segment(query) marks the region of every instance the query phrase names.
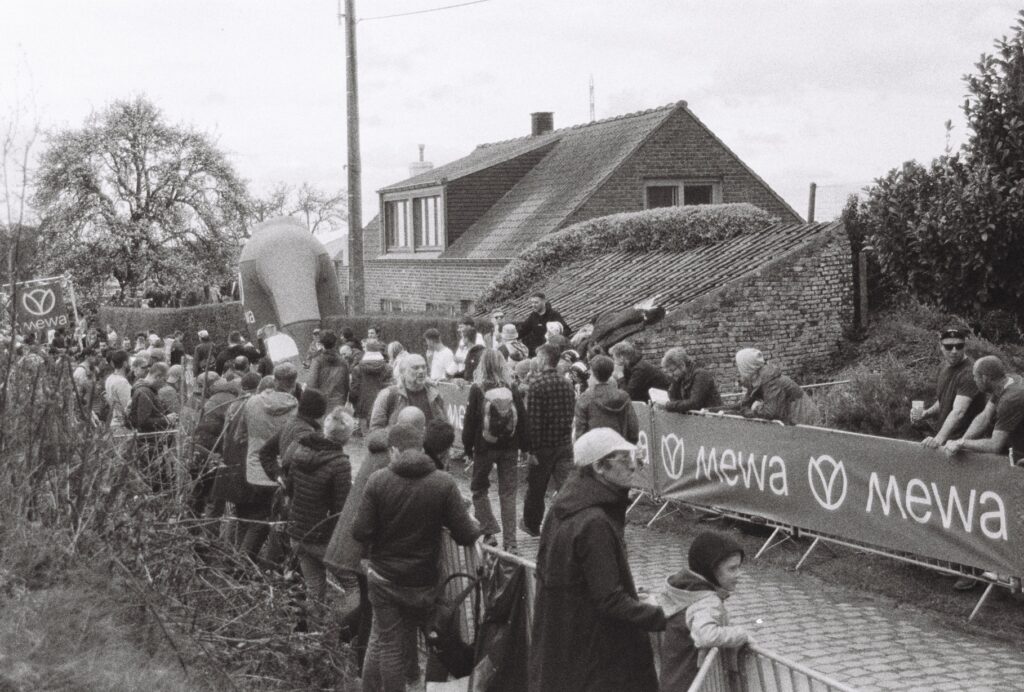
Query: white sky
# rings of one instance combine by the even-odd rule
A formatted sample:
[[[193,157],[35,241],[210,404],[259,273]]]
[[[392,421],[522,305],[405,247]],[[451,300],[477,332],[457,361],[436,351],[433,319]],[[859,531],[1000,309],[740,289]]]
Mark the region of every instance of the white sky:
[[[954,122],[954,146],[962,136],[963,77],[1013,24],[1020,3],[961,0],[796,1],[762,0],[489,0],[482,4],[422,15],[361,22],[358,29],[362,138],[364,223],[376,212],[376,189],[405,178],[422,142],[428,159],[439,165],[469,153],[476,144],[529,134],[529,112],[554,110],[555,128],[588,121],[588,79],[594,75],[598,119],[682,100],[732,149],[804,215],[809,181],[819,183],[821,201],[867,182],[908,159],[928,160],[944,151],[946,119]],[[0,0],[0,110],[27,102],[45,127],[74,127],[113,99],[146,93],[174,122],[185,122],[213,134],[257,192],[282,181],[338,188],[346,182],[344,40],[334,0]],[[369,17],[453,4],[460,0],[357,0],[357,15]]]

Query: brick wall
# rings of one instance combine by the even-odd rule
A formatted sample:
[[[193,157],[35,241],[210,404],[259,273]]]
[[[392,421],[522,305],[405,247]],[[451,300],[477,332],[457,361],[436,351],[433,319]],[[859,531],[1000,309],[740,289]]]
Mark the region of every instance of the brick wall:
[[[736,390],[735,352],[742,348],[756,347],[788,373],[798,377],[801,371],[826,365],[833,355],[845,329],[852,324],[853,306],[851,257],[847,236],[840,232],[818,240],[794,254],[781,258],[751,274],[697,299],[668,315],[663,322],[637,335],[634,340],[652,362],[658,363],[666,350],[673,346],[683,346],[704,366],[714,373],[722,391]]]
[[[754,174],[687,110],[678,108],[609,178],[565,223],[563,227],[588,219],[621,212],[643,210],[645,203],[644,181],[651,178],[716,180],[722,185],[722,203],[749,202],[775,215],[785,222],[802,222],[800,218],[772,193],[769,187]]]
[[[376,259],[365,262],[366,309],[369,313],[381,311],[381,299],[400,301],[402,312],[426,312],[427,304],[459,306],[460,313],[462,301],[474,301],[505,265],[506,260],[474,260],[456,259],[398,260]]]

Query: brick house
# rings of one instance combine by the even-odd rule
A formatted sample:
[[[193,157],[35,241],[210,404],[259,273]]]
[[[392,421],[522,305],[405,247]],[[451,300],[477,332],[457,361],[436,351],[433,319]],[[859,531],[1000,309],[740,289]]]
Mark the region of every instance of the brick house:
[[[470,155],[378,190],[381,211],[364,229],[366,308],[369,312],[428,312],[451,315],[472,312],[474,301],[499,270],[535,241],[546,234],[590,218],[660,206],[749,202],[790,224],[802,221],[795,211],[720,140],[680,101],[669,106],[555,130],[551,113],[533,113],[531,136],[478,146]],[[347,273],[342,269],[339,284],[347,287]]]

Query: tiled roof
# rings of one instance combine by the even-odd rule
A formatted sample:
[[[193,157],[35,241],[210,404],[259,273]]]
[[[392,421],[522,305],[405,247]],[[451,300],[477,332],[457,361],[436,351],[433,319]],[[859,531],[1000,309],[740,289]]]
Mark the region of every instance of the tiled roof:
[[[557,138],[557,143],[550,152],[469,228],[441,256],[447,258],[512,258],[542,236],[558,228],[639,145],[677,108],[685,108],[682,102],[664,107],[558,130],[546,135],[524,138],[481,146],[468,157],[410,180],[405,185],[432,174],[439,180],[438,173],[451,166],[459,166],[455,170],[466,171],[475,166],[477,171],[485,160],[494,164],[525,152],[528,145],[542,146]]]
[[[348,236],[346,235],[334,239],[324,243],[324,246],[332,260],[337,261],[342,260],[347,248]]]
[[[684,252],[612,253],[570,264],[560,269],[542,285],[531,287],[531,291],[540,290],[575,330],[590,321],[598,313],[623,309],[653,297],[669,312],[800,248],[810,241],[838,228],[839,222],[804,224],[779,224],[726,241]],[[530,309],[525,295],[506,306],[506,315],[517,320],[524,318]]]

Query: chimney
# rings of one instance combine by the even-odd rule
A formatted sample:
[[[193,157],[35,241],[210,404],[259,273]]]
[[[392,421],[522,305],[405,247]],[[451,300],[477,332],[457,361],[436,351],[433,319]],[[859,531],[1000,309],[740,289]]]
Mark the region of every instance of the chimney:
[[[410,177],[414,177],[432,169],[433,165],[432,162],[426,161],[424,159],[425,144],[419,144],[419,159],[409,164],[409,171]]]
[[[549,133],[553,131],[553,112],[536,112],[531,114],[531,136],[537,136]]]

